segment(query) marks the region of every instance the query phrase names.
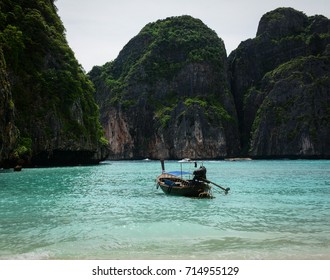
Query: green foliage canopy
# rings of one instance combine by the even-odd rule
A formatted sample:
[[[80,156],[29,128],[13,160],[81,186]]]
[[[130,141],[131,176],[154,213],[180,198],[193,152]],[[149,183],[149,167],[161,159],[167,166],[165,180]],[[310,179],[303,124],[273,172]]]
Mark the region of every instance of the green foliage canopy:
[[[11,73],[11,85],[14,103],[16,108],[16,124],[20,131],[22,139],[35,139],[32,134],[36,133],[35,124],[38,123],[43,134],[42,138],[56,139],[59,132],[54,131],[54,127],[61,130],[60,134],[63,139],[82,139],[86,142],[97,144],[104,142],[102,129],[99,120],[99,111],[93,96],[94,88],[84,71],[77,61],[66,40],[63,25],[57,14],[57,10],[52,0],[1,0],[0,5],[0,45],[3,50],[7,68]],[[82,119],[76,114],[81,111]],[[29,152],[31,147],[25,147]],[[58,125],[53,124],[58,121]]]

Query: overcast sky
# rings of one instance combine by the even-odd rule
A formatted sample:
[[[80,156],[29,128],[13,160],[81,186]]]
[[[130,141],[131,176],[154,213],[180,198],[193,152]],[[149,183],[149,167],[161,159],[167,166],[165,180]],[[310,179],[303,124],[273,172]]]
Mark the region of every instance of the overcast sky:
[[[66,30],[67,39],[79,62],[86,71],[90,71],[93,66],[100,65],[115,59],[122,48],[148,23],[171,16],[190,15],[203,21],[207,26],[215,31],[224,41],[228,55],[244,40],[255,37],[259,21],[262,15],[278,7],[291,7],[303,12],[309,16],[320,14],[330,18],[330,0],[205,0],[57,0],[55,3]]]

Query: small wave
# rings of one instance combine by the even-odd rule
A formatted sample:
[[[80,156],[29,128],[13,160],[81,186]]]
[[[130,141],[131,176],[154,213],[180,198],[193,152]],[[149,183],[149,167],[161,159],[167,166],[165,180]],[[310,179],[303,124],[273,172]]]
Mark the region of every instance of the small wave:
[[[21,254],[5,256],[0,257],[0,259],[5,260],[47,260],[51,258],[50,256],[50,252],[45,251],[43,252],[30,252]]]

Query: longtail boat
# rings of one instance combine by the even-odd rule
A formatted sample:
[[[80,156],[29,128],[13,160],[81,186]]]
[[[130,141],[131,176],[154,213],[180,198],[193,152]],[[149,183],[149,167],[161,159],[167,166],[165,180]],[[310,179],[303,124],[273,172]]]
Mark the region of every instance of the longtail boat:
[[[210,183],[223,189],[227,195],[229,188],[226,189],[206,179],[206,174],[207,170],[202,164],[199,168],[192,172],[194,173],[183,171],[183,164],[189,163],[193,163],[196,169],[197,168],[197,162],[189,159],[184,159],[179,161],[181,167],[179,171],[165,171],[164,160],[161,160],[162,172],[156,179],[157,184],[157,188],[161,188],[164,193],[168,195],[179,196],[193,197],[204,198],[213,198],[212,191],[212,187]]]

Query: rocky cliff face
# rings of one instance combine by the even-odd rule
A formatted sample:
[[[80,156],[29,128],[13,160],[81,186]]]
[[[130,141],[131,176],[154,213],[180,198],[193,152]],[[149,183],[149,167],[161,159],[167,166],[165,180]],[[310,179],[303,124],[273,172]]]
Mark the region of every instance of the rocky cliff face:
[[[290,8],[280,8],[264,15],[260,21],[256,38],[245,41],[229,56],[229,69],[231,84],[239,119],[242,149],[242,154],[257,157],[330,157],[329,140],[329,109],[330,105],[329,80],[329,61],[330,21],[322,16],[308,17],[302,13]]]
[[[6,109],[1,109],[2,129],[4,136],[2,142],[14,144],[6,147],[22,162],[27,165],[63,165],[96,163],[107,156],[106,140],[102,139],[103,132],[99,120],[98,108],[93,97],[93,86],[80,67],[66,41],[64,34],[64,28],[56,12],[56,8],[52,0],[42,1],[19,1],[5,0],[0,2],[0,45],[3,52],[3,60],[1,70],[1,95],[5,94],[5,103],[0,105]],[[6,126],[14,124],[19,129],[20,133],[16,140],[8,135]],[[8,160],[8,152],[2,152],[1,161]],[[15,119],[10,112],[10,108],[15,108]],[[12,101],[8,96],[10,87],[12,95]]]
[[[7,75],[6,67],[1,46],[0,49],[0,166],[9,166],[18,159],[13,152],[16,146],[17,139],[19,135],[19,131],[17,129],[14,124],[14,104],[12,98],[10,86]]]
[[[259,157],[314,157],[321,158],[330,156],[330,131],[329,127],[330,119],[330,81],[329,77],[330,69],[330,56],[312,56],[297,58],[282,65],[267,74],[263,79],[259,92],[257,94],[263,96],[263,100],[258,110],[253,124],[252,131],[251,148],[250,152],[252,156]]]
[[[330,158],[330,73],[330,21],[324,16],[309,16],[290,8],[279,8],[264,15],[260,21],[256,38],[245,41],[227,58],[223,42],[217,35],[200,21],[189,16],[174,17],[148,24],[123,49],[115,60],[100,67],[94,67],[89,74],[96,88],[95,96],[92,84],[80,67],[65,39],[63,26],[57,15],[53,1],[22,1],[2,0],[0,4],[0,167],[22,163],[28,165],[59,165],[96,163],[107,156],[107,141],[103,137],[103,128],[110,145],[110,158],[117,159],[156,158],[219,158],[235,156],[313,158]],[[99,112],[95,100],[100,107],[102,128],[99,119]]]
[[[90,75],[96,87],[96,99],[101,108],[102,122],[111,145],[112,158],[137,158],[141,157],[168,158],[219,158],[237,155],[257,157],[309,157],[326,158],[330,157],[329,140],[329,54],[330,32],[329,20],[323,16],[308,17],[303,13],[290,8],[279,8],[264,15],[260,21],[256,38],[245,41],[226,59],[225,51],[221,39],[198,20],[188,17],[170,18],[147,25],[141,32],[126,45],[116,60],[101,67],[95,67]]]
[[[95,67],[89,74],[96,87],[96,99],[101,109],[101,121],[105,130],[111,146],[111,158],[181,158],[185,157],[200,158],[219,158],[238,154],[239,149],[238,130],[236,112],[232,96],[229,89],[227,74],[226,52],[222,40],[211,30],[200,21],[188,16],[170,18],[149,24],[134,38],[123,49],[116,60],[101,67]]]

